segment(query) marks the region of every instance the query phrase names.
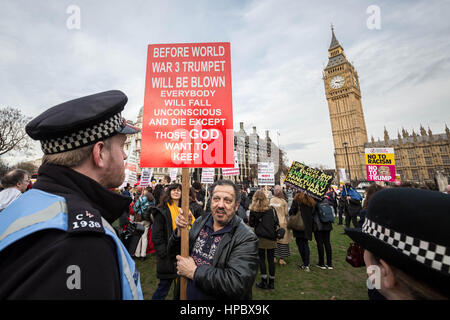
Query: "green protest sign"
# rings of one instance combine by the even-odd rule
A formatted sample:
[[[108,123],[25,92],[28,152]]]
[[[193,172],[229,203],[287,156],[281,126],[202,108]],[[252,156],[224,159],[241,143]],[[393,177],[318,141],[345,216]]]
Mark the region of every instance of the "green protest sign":
[[[293,161],[293,162],[286,177],[285,178],[284,183],[288,186],[296,189],[306,193],[316,199],[320,200],[324,195],[327,191],[332,182],[333,176],[325,173],[320,170],[309,167],[297,161]]]

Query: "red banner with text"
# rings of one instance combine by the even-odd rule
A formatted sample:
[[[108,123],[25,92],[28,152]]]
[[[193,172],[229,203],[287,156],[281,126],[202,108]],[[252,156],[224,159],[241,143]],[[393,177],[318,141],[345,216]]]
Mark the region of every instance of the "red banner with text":
[[[146,77],[140,163],[141,167],[234,167],[234,151],[231,74],[230,43],[191,43],[189,44],[157,44],[148,46],[147,72]]]

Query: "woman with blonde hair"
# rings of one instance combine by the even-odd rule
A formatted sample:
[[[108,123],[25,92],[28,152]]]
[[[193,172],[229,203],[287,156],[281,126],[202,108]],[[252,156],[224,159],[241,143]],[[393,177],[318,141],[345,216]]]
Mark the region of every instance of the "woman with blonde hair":
[[[292,205],[289,211],[289,216],[296,215],[300,211],[301,216],[303,220],[304,226],[304,231],[293,230],[293,235],[296,239],[296,243],[304,265],[298,265],[299,268],[305,271],[310,272],[310,251],[308,241],[312,241],[313,221],[313,211],[316,203],[314,199],[310,196],[303,192],[297,192],[293,200]]]
[[[277,185],[274,188],[274,195],[270,201],[270,205],[274,207],[276,211],[280,226],[282,228],[286,230],[285,234],[283,238],[277,240],[277,247],[275,250],[275,257],[279,257],[279,265],[286,265],[285,259],[290,256],[290,252],[289,243],[291,242],[292,238],[291,230],[287,228],[288,209],[288,205],[285,199],[281,186]]]
[[[255,234],[259,237],[258,246],[259,260],[261,272],[261,282],[256,284],[257,287],[263,289],[274,289],[275,272],[274,253],[277,246],[276,227],[279,223],[275,210],[269,205],[269,201],[263,189],[255,192],[252,198],[252,202],[250,206],[249,225],[254,228]],[[269,279],[267,278],[266,259],[266,252],[267,254],[268,267],[269,275]]]

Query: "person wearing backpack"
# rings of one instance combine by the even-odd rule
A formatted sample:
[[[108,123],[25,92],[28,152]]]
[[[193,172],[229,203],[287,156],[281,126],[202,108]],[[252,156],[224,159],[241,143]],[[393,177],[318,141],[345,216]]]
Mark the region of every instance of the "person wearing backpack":
[[[145,229],[145,231],[138,243],[134,256],[143,260],[145,260],[148,250],[147,251],[149,244],[152,248],[154,246],[151,242],[151,219],[149,215],[145,216],[144,212],[155,206],[155,200],[151,192],[148,188],[145,193],[140,196],[136,201],[133,206],[133,210],[135,211],[135,221],[143,225]]]
[[[362,197],[351,185],[348,184],[344,186],[344,190],[341,194],[341,198],[344,198],[346,202],[345,215],[345,225],[348,229],[350,226],[350,222],[352,222],[355,228],[358,227],[358,223],[357,218],[360,214]]]
[[[332,224],[334,220],[334,209],[328,202],[327,198],[324,198],[321,202],[317,202],[315,207],[313,211],[313,231],[315,240],[317,245],[318,255],[319,261],[315,266],[323,270],[333,270],[332,259],[332,249],[330,241],[330,236],[332,229]],[[326,254],[326,265],[324,262],[324,251]]]
[[[345,214],[346,207],[347,201],[344,197],[341,196],[343,191],[344,190],[342,185],[341,185],[338,190],[337,197],[337,205],[338,221],[338,225],[343,225],[343,217]]]
[[[269,201],[263,189],[256,191],[252,198],[252,202],[250,206],[249,225],[254,228],[256,236],[258,237],[258,249],[261,274],[261,282],[256,284],[257,287],[261,289],[274,289],[275,271],[274,254],[277,247],[277,240],[276,229],[279,224],[277,215],[275,209],[269,205]],[[266,252],[269,272],[269,279],[267,278],[266,259]]]
[[[204,213],[202,206],[202,202],[199,202],[197,198],[198,193],[196,192],[194,187],[191,187],[190,189],[189,200],[189,208],[190,210],[193,214],[196,219],[203,215]]]
[[[325,197],[327,200],[330,206],[332,206],[334,210],[334,213],[337,214],[337,204],[338,206],[337,199],[337,195],[333,187],[329,186],[328,191],[325,195]]]
[[[144,194],[141,195],[135,202],[133,206],[133,208],[136,214],[140,215],[142,218],[143,213],[150,207],[154,207],[156,204],[155,199],[152,193],[149,189],[147,189]]]

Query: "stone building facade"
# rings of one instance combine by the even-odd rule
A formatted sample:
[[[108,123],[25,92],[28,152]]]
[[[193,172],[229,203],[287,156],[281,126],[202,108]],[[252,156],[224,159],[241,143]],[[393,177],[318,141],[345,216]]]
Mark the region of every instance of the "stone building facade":
[[[436,182],[437,175],[450,176],[450,131],[446,124],[444,133],[434,135],[430,129],[426,130],[421,125],[418,134],[413,129],[411,134],[403,128],[401,133],[397,131],[397,139],[391,139],[388,132],[385,127],[384,134],[384,139],[376,141],[372,137],[370,142],[365,144],[365,148],[378,147],[387,147],[394,148],[395,155],[396,173],[399,174],[402,181],[409,181],[419,183],[428,182],[432,183]]]
[[[365,165],[365,148],[378,147],[394,148],[396,171],[400,176],[401,181],[406,181],[419,183],[430,182],[436,182],[436,177],[441,175],[445,178],[450,176],[450,136],[448,128],[445,124],[445,133],[433,134],[430,129],[426,130],[421,126],[418,134],[413,130],[411,134],[404,129],[397,134],[397,139],[391,139],[385,127],[384,139],[375,141],[373,137],[369,143],[368,139],[361,100],[361,90],[357,71],[347,59],[343,48],[336,37],[332,26],[332,37],[328,52],[328,63],[323,72],[323,78],[328,105],[334,145],[335,168],[344,168],[353,181],[363,181],[367,179]]]

